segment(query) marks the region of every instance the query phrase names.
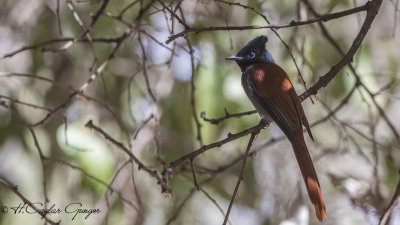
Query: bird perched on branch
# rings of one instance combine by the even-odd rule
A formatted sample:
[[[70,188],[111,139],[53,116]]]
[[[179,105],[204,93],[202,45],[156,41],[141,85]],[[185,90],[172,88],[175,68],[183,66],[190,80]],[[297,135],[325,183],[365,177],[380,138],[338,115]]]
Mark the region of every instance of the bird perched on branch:
[[[300,101],[286,72],[279,66],[274,61],[271,55],[266,48],[265,45],[268,39],[267,36],[258,36],[245,45],[238,53],[233,56],[225,58],[228,60],[234,60],[239,66],[242,72],[242,85],[248,97],[261,117],[268,123],[275,122],[285,134],[291,143],[304,180],[311,201],[315,208],[317,218],[321,221],[326,218],[326,208],[317,175],[314,168],[312,160],[304,140],[303,129],[302,125],[305,127],[310,137],[314,141],[309,125]]]

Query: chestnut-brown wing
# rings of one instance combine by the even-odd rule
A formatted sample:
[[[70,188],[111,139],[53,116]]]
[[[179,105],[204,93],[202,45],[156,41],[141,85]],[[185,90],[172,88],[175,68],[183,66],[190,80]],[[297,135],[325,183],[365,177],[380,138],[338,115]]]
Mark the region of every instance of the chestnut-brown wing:
[[[295,137],[295,133],[297,129],[301,128],[301,124],[308,124],[299,99],[293,87],[292,83],[284,70],[274,63],[261,63],[252,67],[248,72],[252,79],[258,99],[274,121],[282,130],[292,143],[296,142]],[[311,137],[312,137],[308,127],[307,128]]]

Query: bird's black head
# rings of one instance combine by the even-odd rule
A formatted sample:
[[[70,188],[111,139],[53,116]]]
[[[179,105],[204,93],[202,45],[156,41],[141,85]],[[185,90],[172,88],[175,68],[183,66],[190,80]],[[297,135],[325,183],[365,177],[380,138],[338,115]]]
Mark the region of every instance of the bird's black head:
[[[244,71],[249,67],[255,64],[265,62],[274,62],[274,61],[270,53],[266,50],[265,45],[268,40],[267,36],[262,35],[255,38],[249,42],[237,53],[233,56],[225,58],[228,60],[234,60],[238,64],[242,71]]]

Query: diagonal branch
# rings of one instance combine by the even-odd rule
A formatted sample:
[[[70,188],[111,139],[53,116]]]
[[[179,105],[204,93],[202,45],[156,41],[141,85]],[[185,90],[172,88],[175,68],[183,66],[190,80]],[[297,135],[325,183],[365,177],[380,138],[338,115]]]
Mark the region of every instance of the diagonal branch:
[[[262,119],[258,125],[257,125],[242,131],[238,133],[233,134],[229,133],[227,137],[224,139],[213,143],[208,145],[205,145],[198,149],[190,153],[185,155],[178,159],[170,163],[170,169],[174,168],[186,160],[190,160],[195,158],[196,157],[200,154],[211,149],[218,147],[220,147],[225,144],[232,141],[244,136],[248,135],[248,134],[256,132],[268,125]]]
[[[254,110],[237,113],[234,113],[232,114],[227,111],[225,107],[225,116],[217,118],[207,118],[206,115],[205,111],[201,112],[200,116],[203,120],[212,124],[217,125],[222,122],[228,119],[233,118],[238,118],[243,116],[255,114],[258,111]]]
[[[44,220],[46,220],[46,222],[52,225],[59,225],[61,221],[55,222],[53,221],[44,214],[43,210],[38,208],[22,194],[19,192],[18,187],[19,186],[14,186],[6,181],[0,178],[0,184],[1,184],[13,192],[26,204],[36,212],[40,215],[41,215]]]
[[[93,120],[91,120],[87,122],[85,126],[88,128],[92,129],[99,133],[107,140],[108,140],[116,146],[127,154],[130,158],[132,160],[138,165],[139,170],[142,169],[157,180],[158,184],[162,187],[162,192],[165,193],[171,193],[172,195],[172,189],[161,179],[156,170],[152,170],[143,164],[131,151],[120,142],[119,142],[112,137],[104,131],[99,127],[95,126],[92,121]]]
[[[394,209],[400,202],[400,180],[397,185],[396,189],[391,201],[388,206],[380,220],[379,225],[386,225],[388,221],[390,216],[392,213]]]
[[[362,42],[369,30],[377,14],[382,3],[382,0],[376,0],[368,2],[364,5],[367,9],[367,15],[359,33],[358,34],[349,50],[343,58],[324,75],[319,78],[318,82],[308,89],[307,91],[300,95],[300,99],[302,100],[311,96],[317,94],[318,90],[323,87],[326,87],[329,83],[338,73],[344,66],[351,62],[353,58],[360,46]]]

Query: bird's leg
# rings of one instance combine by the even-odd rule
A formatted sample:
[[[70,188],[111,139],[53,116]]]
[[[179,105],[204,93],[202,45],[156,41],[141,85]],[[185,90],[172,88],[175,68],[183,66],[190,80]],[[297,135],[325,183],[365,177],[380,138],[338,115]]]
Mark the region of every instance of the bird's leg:
[[[269,127],[270,123],[268,123],[264,118],[260,119],[259,124],[260,125],[262,125],[262,129],[264,129],[268,127]]]

